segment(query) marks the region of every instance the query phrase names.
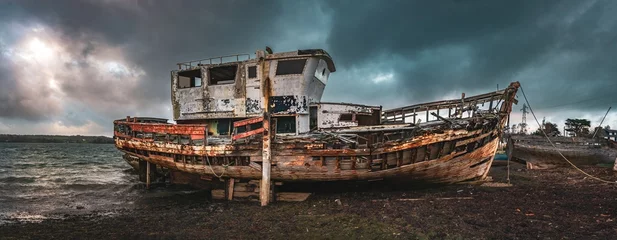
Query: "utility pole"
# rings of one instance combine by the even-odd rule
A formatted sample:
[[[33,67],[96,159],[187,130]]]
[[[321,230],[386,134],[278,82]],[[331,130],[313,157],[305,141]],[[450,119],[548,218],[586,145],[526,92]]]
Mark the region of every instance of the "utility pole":
[[[603,117],[599,125],[599,127],[594,129],[594,133],[592,139],[595,139],[595,137],[599,129],[601,130],[602,129],[602,125],[607,115],[611,109],[613,107],[609,107],[607,111]]]
[[[522,108],[521,111],[523,112],[521,125],[521,129],[520,131],[524,134],[528,133],[526,131],[527,124],[526,123],[526,117],[527,113],[529,113],[527,109],[528,109],[528,106],[524,103]]]

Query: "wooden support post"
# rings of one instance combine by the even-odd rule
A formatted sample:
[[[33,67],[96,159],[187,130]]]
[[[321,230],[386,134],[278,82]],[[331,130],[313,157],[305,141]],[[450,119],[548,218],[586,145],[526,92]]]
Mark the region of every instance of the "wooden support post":
[[[491,97],[489,107],[489,111],[492,112],[493,108],[493,97]]]
[[[262,60],[259,61],[261,62],[262,82],[261,86],[262,92],[262,106],[264,113],[264,118],[262,122],[263,126],[262,147],[262,177],[260,187],[260,202],[261,206],[266,206],[270,201],[270,187],[271,181],[270,177],[271,169],[271,149],[270,114],[270,110],[269,101],[271,92],[271,88],[269,74],[270,62]]]
[[[424,122],[428,122],[429,120],[429,109],[430,108],[426,107],[426,121]]]
[[[233,178],[231,178],[226,181],[228,181],[227,188],[227,200],[233,200],[234,191],[235,179]]]
[[[150,185],[150,162],[147,161],[146,164],[146,188],[149,189]]]
[[[266,113],[264,119],[263,123],[264,123],[263,127],[264,129],[262,143],[263,143],[262,156],[262,175],[260,191],[260,198],[261,206],[266,206],[270,201],[270,186],[271,156],[271,150],[269,130],[270,117],[268,113]]]
[[[414,108],[413,111],[413,124],[414,124],[418,123],[416,121],[416,108]]]

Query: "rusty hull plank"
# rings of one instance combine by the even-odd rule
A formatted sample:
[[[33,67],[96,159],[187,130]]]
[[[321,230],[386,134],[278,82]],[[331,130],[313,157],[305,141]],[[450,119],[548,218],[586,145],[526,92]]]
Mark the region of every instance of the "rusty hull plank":
[[[276,166],[272,166],[271,179],[275,181],[330,181],[353,180],[366,180],[382,178],[386,179],[390,178],[405,179],[415,181],[424,181],[434,183],[452,183],[482,178],[490,167],[492,160],[492,155],[497,148],[498,138],[471,152],[454,157],[454,153],[437,159],[415,163],[394,168],[378,171],[359,170],[345,171],[328,171],[326,167],[310,166],[312,167],[301,166],[285,169]],[[188,164],[170,161],[169,158],[163,158],[159,156],[144,156],[130,152],[122,151],[161,166],[196,174],[212,176],[212,170],[218,175],[222,174],[226,177],[244,179],[261,179],[261,171],[249,166],[211,166],[199,164]]]

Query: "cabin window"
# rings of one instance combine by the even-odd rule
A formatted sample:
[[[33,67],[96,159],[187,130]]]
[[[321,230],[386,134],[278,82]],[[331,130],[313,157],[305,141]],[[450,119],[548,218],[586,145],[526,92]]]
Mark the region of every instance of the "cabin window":
[[[318,127],[318,120],[317,116],[318,114],[317,110],[317,106],[310,106],[309,109],[309,125],[310,131],[316,130]]]
[[[166,134],[158,133],[156,133],[153,140],[156,142],[161,143],[166,141]]]
[[[197,87],[201,87],[202,85],[201,71],[199,69],[195,69],[197,70],[194,70],[178,72],[178,88],[186,88]]]
[[[230,84],[235,82],[236,75],[237,71],[237,65],[230,65],[228,66],[214,67],[209,69],[209,84],[211,85],[226,84]]]
[[[190,136],[186,135],[183,135],[179,136],[180,145],[181,144],[186,145],[190,144]]]
[[[285,75],[298,74],[302,74],[306,61],[306,59],[295,59],[297,60],[292,60],[278,61],[276,72],[276,75]]]
[[[257,67],[255,66],[250,66],[252,67],[248,67],[248,78],[251,79],[257,78]]]
[[[316,69],[315,73],[315,77],[319,80],[325,84],[327,81],[327,77],[328,79],[329,72],[326,71],[327,65],[325,61],[321,59],[320,60]]]
[[[295,116],[288,116],[284,117],[276,117],[276,133],[296,133],[296,120]]]
[[[355,120],[354,118],[354,114],[341,114],[339,118],[339,121],[346,121],[350,122]]]
[[[173,143],[178,144],[179,142],[180,135],[179,137],[179,135],[171,134],[170,134],[168,138],[168,141],[171,143]]]
[[[218,119],[217,122],[217,129],[218,135],[231,135],[230,130],[231,132],[231,120],[229,119]]]

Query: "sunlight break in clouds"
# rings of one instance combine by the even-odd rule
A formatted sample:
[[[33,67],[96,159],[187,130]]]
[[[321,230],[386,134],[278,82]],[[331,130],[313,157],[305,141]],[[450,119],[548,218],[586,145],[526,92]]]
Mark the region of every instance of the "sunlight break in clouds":
[[[393,73],[389,73],[385,74],[383,73],[381,73],[379,74],[373,78],[372,79],[374,83],[379,83],[388,81],[392,80],[394,75]]]
[[[99,131],[100,124],[92,121],[81,122],[79,126],[71,126],[76,122],[62,119],[64,113],[79,111],[68,106],[80,106],[97,111],[89,111],[104,117],[111,115],[119,115],[115,111],[120,103],[127,110],[137,110],[136,104],[127,99],[132,93],[138,91],[140,81],[146,73],[139,67],[127,63],[122,47],[113,47],[89,38],[67,39],[48,28],[38,25],[30,27],[21,26],[12,30],[13,35],[18,36],[16,41],[12,43],[3,41],[1,58],[5,58],[7,65],[11,71],[14,82],[11,91],[11,95],[16,103],[14,111],[21,112],[32,119],[46,119],[55,120],[39,130],[44,133],[88,133],[83,127],[91,127],[94,132]],[[2,125],[1,132],[10,132],[11,128],[6,125]]]

